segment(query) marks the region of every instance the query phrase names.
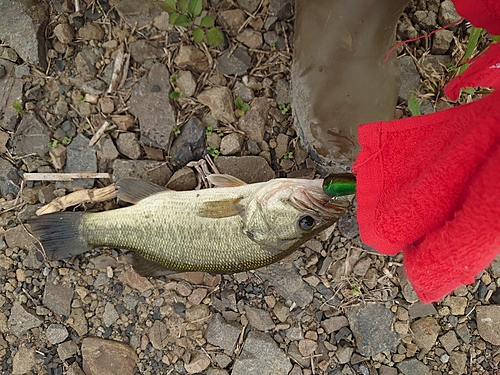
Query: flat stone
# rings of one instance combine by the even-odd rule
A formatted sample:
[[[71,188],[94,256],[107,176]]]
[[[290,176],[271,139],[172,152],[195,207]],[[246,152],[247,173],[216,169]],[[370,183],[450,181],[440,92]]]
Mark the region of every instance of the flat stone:
[[[270,283],[281,296],[286,299],[296,303],[298,306],[303,308],[311,303],[313,299],[313,289],[303,280],[295,266],[291,263],[276,263],[256,270],[256,273],[262,278],[269,281]]]
[[[439,30],[434,36],[431,51],[432,54],[437,55],[442,55],[446,53],[450,48],[452,42],[454,38],[454,33],[449,30]]]
[[[237,121],[234,112],[233,99],[231,91],[228,87],[215,87],[210,89],[205,90],[198,95],[197,99],[203,104],[209,107],[214,118],[215,119],[222,122],[232,124]]]
[[[438,20],[440,25],[444,26],[456,21],[460,19],[460,15],[457,13],[453,3],[451,0],[446,0],[442,2],[441,2],[438,14]]]
[[[48,22],[48,5],[34,0],[28,0],[23,2],[9,1],[0,1],[0,39],[14,49],[24,61],[40,66],[45,70],[47,66],[46,60],[44,32]]]
[[[456,348],[460,344],[454,331],[448,331],[448,332],[440,337],[439,340],[445,349],[448,353],[449,354],[451,354],[454,348]]]
[[[411,56],[404,56],[398,59],[399,69],[399,77],[400,85],[398,95],[400,101],[407,101],[412,93],[418,93],[420,86],[420,77],[419,73]]]
[[[0,66],[4,67],[5,73],[4,77],[0,78],[0,98],[2,98],[2,106],[0,112],[0,124],[5,130],[14,131],[18,120],[19,114],[13,106],[14,100],[22,103],[23,93],[23,80],[15,76],[14,71],[16,65],[9,61],[0,59]],[[0,28],[2,25],[0,22]]]
[[[226,75],[235,76],[233,75],[240,76],[245,75],[252,67],[251,58],[247,48],[243,46],[238,46],[231,55],[229,50],[223,53],[217,60],[217,70],[222,73]]]
[[[66,163],[65,172],[70,172],[74,173],[79,172],[97,172],[97,165],[96,146],[90,146],[88,141],[91,141],[79,132],[66,149]],[[78,187],[84,189],[93,188],[95,180],[93,179],[79,179],[72,182],[73,187]]]
[[[58,344],[62,342],[67,338],[69,334],[65,326],[61,324],[52,324],[46,329],[45,333],[48,341],[53,345]]]
[[[89,337],[82,340],[82,345],[83,371],[88,375],[114,375],[118,374],[125,375],[135,375],[135,367],[139,360],[137,355],[131,347],[123,343],[112,340],[107,340],[95,337]]]
[[[324,320],[321,322],[321,326],[325,331],[325,333],[330,334],[335,332],[339,330],[344,327],[348,327],[349,323],[346,317],[344,316],[335,316],[337,317],[332,317]]]
[[[243,144],[244,139],[244,135],[237,133],[230,133],[222,138],[220,146],[220,153],[223,155],[231,155],[236,154],[241,152]]]
[[[417,23],[420,27],[428,29],[434,27],[436,27],[435,26],[437,22],[437,16],[435,12],[422,10],[418,10],[414,12],[414,20],[416,25]]]
[[[441,329],[438,322],[435,318],[431,317],[425,317],[415,321],[411,325],[411,329],[414,335],[414,341],[422,351],[423,353],[427,353],[434,345],[436,341]]]
[[[190,190],[194,189],[197,185],[197,180],[196,176],[194,172],[191,168],[187,167],[183,167],[175,172],[170,179],[166,187],[173,190],[180,191]]]
[[[353,356],[354,348],[352,347],[347,346],[343,347],[339,347],[335,353],[335,355],[337,359],[339,364],[345,364],[351,362],[352,354]],[[299,345],[299,349],[300,351],[300,347]]]
[[[98,102],[102,112],[105,114],[111,114],[114,110],[114,103],[113,99],[108,97],[103,97],[105,98],[99,98],[99,100]]]
[[[485,340],[495,345],[500,345],[500,305],[490,305],[488,306],[476,306],[476,321],[478,329],[479,335]]]
[[[192,117],[187,123],[180,128],[181,132],[175,139],[169,151],[175,165],[181,167],[186,165],[189,161],[198,160],[203,157],[206,152],[205,141],[205,128],[196,117]]]
[[[26,232],[22,226],[16,226],[5,231],[4,236],[6,242],[8,247],[13,248],[18,247],[18,248],[31,251],[32,250],[36,250],[36,248],[33,244],[34,241],[32,237]]]
[[[250,331],[242,349],[241,353],[235,361],[231,375],[248,375],[246,374],[259,375],[269,374],[278,375],[287,375],[292,368],[292,366],[289,359],[282,349],[280,349],[276,343],[268,334],[254,331]]]
[[[16,301],[13,305],[10,314],[7,324],[10,332],[19,338],[26,334],[30,329],[38,327],[42,324],[42,320],[38,318],[35,314],[26,310],[20,303]]]
[[[57,350],[58,355],[60,360],[64,361],[74,356],[78,351],[78,346],[72,341],[70,340],[65,342],[58,345]]]
[[[44,306],[51,310],[55,314],[62,315],[68,317],[71,311],[71,304],[73,297],[74,291],[71,287],[59,284],[56,284],[48,282],[46,285],[44,290],[43,301]]]
[[[35,347],[28,348],[23,345],[19,349],[16,353],[13,358],[12,367],[12,375],[20,375],[29,374],[36,363],[35,353],[36,349]]]
[[[85,316],[85,311],[81,308],[73,308],[70,315],[69,324],[75,331],[78,335],[79,336],[84,336],[87,334],[88,330],[88,322]]]
[[[397,368],[405,375],[429,375],[430,371],[429,367],[428,367],[423,363],[420,361],[416,359],[410,359],[402,362],[396,365]]]
[[[238,80],[234,85],[233,90],[233,94],[234,98],[240,98],[246,103],[250,103],[255,97],[255,95],[252,89],[248,87]]]
[[[94,79],[97,73],[97,68],[96,70],[95,64],[101,59],[96,52],[92,47],[86,47],[80,52],[76,55],[75,60],[75,64],[78,71],[83,79],[88,80]]]
[[[245,306],[246,316],[248,320],[250,325],[254,328],[260,331],[266,331],[273,330],[276,326],[272,319],[267,311],[249,306]]]
[[[84,26],[79,29],[77,34],[79,38],[86,40],[100,40],[104,38],[105,34],[105,33],[102,27],[95,23],[91,22],[86,22]]]
[[[159,16],[162,12],[160,8],[153,1],[149,0],[144,0],[139,3],[135,0],[122,0],[116,4],[115,8],[120,16],[131,28],[135,28],[140,29],[152,23],[155,17]]]
[[[337,225],[338,225],[339,230],[343,236],[349,239],[353,239],[355,237],[359,234],[359,228],[357,220],[355,216],[353,215],[347,214],[342,216],[339,220]]]
[[[76,363],[75,361],[68,369],[66,373],[66,375],[86,375],[81,369],[78,365],[77,361]]]
[[[193,75],[190,71],[182,70],[177,73],[178,75],[177,82],[177,86],[181,91],[183,96],[187,97],[191,97],[195,94],[197,85],[197,83]]]
[[[228,352],[232,354],[237,342],[241,333],[241,327],[235,323],[227,323],[221,315],[217,313],[213,317],[209,324],[207,329],[205,332],[205,337],[207,341],[211,344],[221,348]]]
[[[129,47],[131,56],[134,60],[140,64],[142,64],[147,60],[161,58],[164,54],[164,53],[161,47],[158,43],[154,43],[143,39],[138,40],[138,41],[131,43]]]
[[[235,36],[239,30],[246,20],[246,15],[244,11],[240,9],[232,9],[228,10],[225,10],[218,12],[218,16],[227,32],[231,36]]]
[[[435,308],[432,304],[423,304],[423,303],[419,301],[414,303],[410,306],[408,310],[411,317],[415,319],[416,318],[424,317],[427,316],[437,314],[437,310]]]
[[[200,352],[199,352],[191,359],[189,363],[185,364],[184,367],[186,370],[188,374],[195,374],[202,373],[211,363],[211,358],[204,353]]]
[[[108,327],[109,327],[113,324],[118,320],[119,316],[115,308],[111,302],[107,302],[109,303],[106,303],[104,313],[102,317],[104,325]]]
[[[458,375],[466,374],[467,354],[463,352],[462,352],[455,351],[450,354],[450,358],[449,362],[451,366],[456,372]]]
[[[260,97],[255,99],[250,103],[250,108],[239,120],[238,124],[238,128],[246,134],[248,138],[255,141],[260,142],[262,141],[265,133],[265,129],[268,123],[269,107],[269,103],[267,99],[268,98]]]
[[[107,89],[107,84],[103,81],[99,79],[96,79],[86,82],[82,85],[82,90],[89,94],[95,95],[99,95],[104,94]]]
[[[443,305],[448,306],[449,306],[452,314],[455,315],[464,315],[469,302],[468,298],[466,297],[454,296],[449,296],[443,301]]]
[[[98,153],[100,158],[102,159],[111,161],[117,159],[119,155],[118,151],[115,146],[112,140],[108,137],[103,137],[98,143]]]
[[[315,351],[318,347],[318,343],[316,341],[308,339],[303,339],[298,342],[298,347],[300,354],[304,357],[308,357],[314,354]]]
[[[13,138],[13,146],[17,156],[23,156],[34,152],[42,157],[46,155],[49,150],[50,137],[50,133],[46,126],[41,122],[38,119],[34,112],[28,111],[23,114],[22,119]]]
[[[356,340],[356,343],[359,353],[364,356],[372,356],[385,350],[389,350],[395,352],[400,340],[398,335],[391,330],[392,323],[394,318],[394,314],[382,305],[374,304],[358,306],[348,311],[347,316],[351,330]]]
[[[184,44],[180,46],[177,56],[174,59],[174,63],[181,68],[194,68],[200,71],[205,71],[208,67],[208,62],[205,55],[201,50],[194,46],[190,45],[184,45]]]
[[[15,195],[19,192],[20,187],[19,186],[20,181],[20,177],[17,173],[17,169],[8,161],[0,158],[0,194],[5,198],[9,193]]]
[[[170,80],[170,75],[166,66],[160,63],[154,63],[148,74],[144,76],[133,86],[130,99],[128,103],[131,113],[138,117],[141,133],[141,142],[147,146],[167,150],[169,146],[173,128],[176,123],[176,114],[175,109],[170,102],[169,96],[171,91]]]
[[[141,148],[137,138],[136,134],[128,132],[126,133],[120,133],[117,139],[116,144],[119,151],[121,153],[129,158],[134,160],[138,159],[141,155]]]
[[[249,29],[244,29],[241,33],[237,35],[237,40],[242,43],[246,46],[251,49],[258,49],[262,47],[263,41],[262,33],[259,32],[255,30]]]
[[[54,28],[53,32],[56,37],[61,43],[66,44],[67,44],[73,41],[75,33],[74,32],[74,28],[70,25],[66,23],[62,23],[64,24],[59,24]]]
[[[256,11],[260,3],[260,0],[237,0],[238,5],[245,10],[250,13],[252,13]]]
[[[153,284],[145,277],[141,276],[137,273],[131,268],[125,271],[125,272],[120,274],[119,279],[124,283],[137,290],[141,293],[145,293],[144,292],[153,288]]]
[[[143,179],[154,183],[161,186],[165,186],[172,174],[169,168],[163,163],[158,161],[140,160],[119,160],[114,161],[113,181],[117,181],[122,178],[129,177],[133,177]]]

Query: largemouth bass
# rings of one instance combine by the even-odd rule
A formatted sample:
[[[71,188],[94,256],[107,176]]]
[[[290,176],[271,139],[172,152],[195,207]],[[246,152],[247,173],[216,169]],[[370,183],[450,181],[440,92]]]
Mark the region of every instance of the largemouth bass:
[[[71,212],[55,213],[34,218],[29,222],[32,230],[40,239],[48,260],[55,260],[74,256],[99,246],[105,246],[131,250],[135,253],[133,259],[134,268],[143,275],[153,276],[166,269],[177,272],[192,271],[204,271],[216,273],[232,273],[262,267],[284,258],[313,236],[330,226],[346,212],[349,201],[340,197],[332,198],[323,191],[322,180],[276,179],[261,183],[247,184],[229,175],[210,175],[209,180],[217,187],[209,189],[182,192],[167,190],[141,180],[126,178],[117,182],[118,198],[136,205],[98,213]]]

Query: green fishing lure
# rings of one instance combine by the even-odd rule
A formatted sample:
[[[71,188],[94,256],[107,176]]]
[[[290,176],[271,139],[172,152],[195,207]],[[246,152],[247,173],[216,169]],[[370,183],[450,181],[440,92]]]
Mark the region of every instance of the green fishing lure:
[[[334,197],[343,196],[347,195],[354,194],[356,190],[356,177],[351,173],[335,173],[337,174],[332,174],[326,178],[324,180],[322,187],[324,192],[328,195]]]

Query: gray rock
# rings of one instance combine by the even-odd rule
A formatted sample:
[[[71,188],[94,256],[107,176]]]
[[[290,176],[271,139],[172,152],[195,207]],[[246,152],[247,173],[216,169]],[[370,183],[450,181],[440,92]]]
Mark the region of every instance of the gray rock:
[[[290,141],[290,136],[286,135],[287,134],[279,133],[276,139],[276,143],[275,154],[277,159],[281,159],[284,155],[288,150],[288,145]]]
[[[65,172],[97,172],[97,165],[96,146],[89,146],[89,139],[85,137],[82,133],[78,133],[77,135],[66,149],[66,163]],[[94,179],[79,179],[72,182],[72,186],[84,189],[92,188],[94,184]]]
[[[337,359],[340,364],[345,364],[350,362],[354,349],[353,347],[346,346],[344,347],[339,347],[335,353],[335,355]]]
[[[438,20],[440,25],[444,26],[456,21],[460,19],[460,15],[456,12],[453,2],[450,0],[446,0],[441,3],[438,15]]]
[[[131,159],[138,159],[141,155],[141,148],[137,139],[136,134],[128,132],[126,133],[120,133],[117,139],[116,144],[119,152]]]
[[[23,60],[33,64],[39,65],[45,70],[47,66],[46,62],[44,33],[48,20],[48,8],[47,4],[34,1],[14,2],[16,1],[0,1],[0,39],[14,49],[20,55]]]
[[[88,330],[88,322],[85,316],[85,311],[81,308],[73,308],[71,312],[69,323],[69,324],[75,331],[78,335],[79,336],[83,336],[87,334]]]
[[[409,98],[411,93],[418,93],[420,85],[420,76],[417,70],[414,62],[411,56],[404,56],[398,59],[399,67],[399,77],[400,85],[398,95],[400,101],[407,101]]]
[[[10,332],[19,338],[26,334],[30,329],[38,327],[42,324],[42,320],[38,318],[35,314],[28,311],[17,301],[13,304],[8,321],[8,328]]]
[[[53,32],[56,37],[61,43],[66,44],[70,43],[74,38],[75,34],[74,29],[70,24],[66,23],[61,23],[63,24],[59,24],[54,28]]]
[[[45,287],[43,298],[43,304],[55,314],[62,315],[68,317],[71,311],[71,304],[73,297],[74,292],[72,288],[68,286],[48,282]]]
[[[104,325],[108,327],[115,323],[119,316],[115,308],[111,302],[107,302],[109,303],[106,303],[104,313],[102,317]]]
[[[364,356],[372,356],[385,350],[389,350],[395,352],[400,340],[398,335],[391,330],[392,323],[395,315],[388,309],[381,305],[375,304],[370,305],[360,306],[355,307],[346,314],[349,322],[350,328],[354,335],[359,353]]]
[[[15,129],[19,115],[18,113],[12,104],[15,101],[22,103],[23,91],[23,80],[15,76],[14,71],[16,65],[8,61],[0,59],[0,65],[4,67],[5,71],[5,76],[0,79],[0,97],[2,100],[0,107],[0,124],[4,129],[12,131]]]
[[[215,159],[215,163],[220,172],[224,174],[229,174],[242,180],[248,183],[262,182],[267,181],[275,177],[275,173],[274,172],[265,159],[259,156],[244,156],[240,157],[230,156],[221,156]]]
[[[269,374],[278,375],[287,375],[292,368],[290,361],[284,352],[268,334],[251,331],[248,336],[243,346],[242,352],[235,361],[231,375],[248,375],[246,374],[261,375]]]
[[[54,138],[58,140],[58,141],[62,141],[65,137],[72,138],[76,135],[76,128],[72,122],[68,121],[64,121],[56,130],[54,133]]]
[[[277,105],[284,104],[289,104],[290,102],[290,85],[288,81],[284,79],[279,79],[276,83],[276,101]]]
[[[411,329],[414,335],[414,341],[422,351],[423,353],[427,353],[434,345],[439,334],[441,329],[438,322],[435,318],[431,317],[425,317],[416,321],[411,324]]]
[[[218,11],[218,17],[222,24],[223,24],[224,28],[230,36],[236,36],[237,33],[243,25],[246,19],[246,15],[244,11],[240,9],[232,9],[228,10]]]
[[[238,5],[242,8],[248,12],[252,13],[256,11],[261,1],[259,0],[237,0]]]
[[[147,60],[154,59],[162,57],[164,53],[160,45],[143,39],[138,40],[138,41],[131,43],[129,47],[131,56],[137,63],[142,64]]]
[[[241,152],[242,147],[244,139],[244,135],[237,133],[230,133],[222,138],[220,146],[220,151],[222,155],[232,155]]]
[[[82,26],[84,27],[79,28],[77,34],[79,38],[86,40],[100,40],[104,38],[105,34],[104,30],[103,29],[99,24],[91,22],[87,22]]]
[[[246,46],[251,49],[258,49],[262,47],[263,42],[263,38],[262,34],[258,31],[250,29],[245,29],[240,33],[238,34],[236,39],[240,42],[244,44]]]
[[[408,18],[401,18],[401,22],[398,23],[398,35],[404,40],[416,38],[418,35],[418,33],[411,22]]]
[[[82,85],[82,90],[86,92],[87,93],[95,95],[100,95],[104,93],[107,89],[107,87],[106,83],[99,79],[95,79],[90,81],[86,82]]]
[[[455,351],[450,354],[450,359],[449,361],[451,366],[456,372],[458,375],[466,374],[467,354],[463,352],[462,352]]]
[[[10,48],[7,47],[2,49],[2,54],[1,52],[0,58],[10,61],[15,63],[18,59],[19,57],[15,51],[11,48]]]
[[[421,27],[428,29],[430,28],[434,28],[437,23],[437,15],[433,12],[421,10],[417,10],[416,12],[415,10],[414,16],[415,24],[417,24]]]
[[[238,124],[238,128],[243,131],[247,135],[249,139],[259,142],[262,142],[265,132],[265,128],[268,122],[269,108],[269,103],[267,99],[263,97],[259,97],[254,99],[250,104],[250,108],[239,120]]]
[[[9,194],[17,195],[20,188],[19,186],[20,178],[15,167],[11,163],[4,159],[0,157],[0,193],[4,198]]]
[[[276,291],[284,298],[296,303],[300,307],[304,307],[310,304],[313,298],[313,288],[305,282],[303,280],[295,266],[291,263],[276,263],[256,270],[256,273],[262,278],[269,281],[274,286]]]
[[[232,94],[229,88],[225,87],[216,87],[209,89],[205,90],[198,95],[198,100],[203,104],[209,107],[214,118],[216,120],[226,123],[233,124],[236,120],[234,112],[233,99]]]
[[[500,305],[492,305],[488,306],[476,306],[476,321],[479,334],[483,339],[495,345],[500,345]]]
[[[248,103],[252,101],[255,97],[254,93],[252,89],[246,86],[241,82],[237,81],[234,86],[233,91],[234,98],[236,98],[240,97],[244,102]]]
[[[180,47],[177,55],[173,62],[181,68],[191,67],[196,69],[200,71],[205,71],[208,67],[208,62],[205,55],[201,50],[196,47],[192,45],[186,45],[182,44]]]
[[[211,344],[219,347],[232,354],[233,351],[236,345],[236,343],[241,333],[241,327],[237,326],[235,323],[231,324],[227,323],[219,313],[214,315],[205,332],[205,337],[207,341]]]
[[[131,347],[121,342],[94,337],[87,337],[82,340],[82,345],[81,349],[85,373],[88,374],[124,374],[122,375],[134,374],[135,367],[139,360],[137,355]]]
[[[29,374],[36,363],[35,352],[35,347],[28,348],[25,346],[21,346],[14,356],[12,363],[12,375],[18,375]]]
[[[276,45],[279,39],[279,35],[274,31],[269,31],[265,33],[263,35],[265,43],[271,46],[272,45]]]
[[[245,306],[246,315],[250,325],[254,328],[260,331],[266,331],[273,330],[276,326],[272,319],[267,311],[249,306]]]
[[[252,67],[251,58],[247,48],[242,46],[238,46],[231,55],[229,55],[230,51],[228,50],[221,55],[217,60],[217,70],[222,73],[228,75],[232,75],[241,76],[247,73]]]
[[[132,89],[130,100],[128,102],[129,107],[132,114],[138,117],[141,131],[141,141],[144,145],[165,150],[169,147],[173,128],[176,123],[176,116],[175,109],[170,102],[169,96],[171,91],[170,80],[170,75],[166,66],[160,63],[154,63],[148,74],[143,77],[136,83]]]
[[[442,55],[446,53],[450,48],[452,42],[454,38],[454,33],[449,30],[439,30],[434,36],[431,51],[432,54],[437,55]]]
[[[172,173],[166,164],[158,161],[140,160],[135,161],[129,160],[121,160],[119,159],[114,162],[113,180],[117,181],[122,178],[129,177],[133,177],[143,179],[154,183],[161,186],[165,186],[170,178]]]
[[[448,332],[440,337],[439,340],[447,352],[450,354],[452,353],[453,349],[459,345],[459,342],[456,335],[454,331],[448,331]]]
[[[46,329],[45,333],[48,341],[53,345],[58,344],[64,341],[68,336],[69,335],[67,330],[65,326],[61,324],[52,324]]]
[[[379,375],[398,375],[398,371],[396,368],[383,365],[382,365],[380,369],[379,370]]]
[[[99,141],[98,146],[98,152],[101,158],[105,160],[110,160],[108,161],[114,160],[118,158],[119,154],[112,140],[108,137],[104,137]]]
[[[182,70],[177,73],[178,75],[177,82],[177,86],[181,91],[183,96],[190,97],[192,97],[195,93],[197,85],[197,83],[193,75],[190,71]]]
[[[13,138],[13,146],[17,155],[20,156],[26,155],[34,152],[42,157],[46,155],[49,150],[50,137],[50,133],[46,126],[41,122],[38,119],[34,112],[30,111],[25,112],[16,132]]]
[[[424,317],[427,316],[437,314],[437,310],[435,308],[432,304],[423,304],[422,302],[418,301],[410,306],[408,310],[411,317],[415,319],[416,318]]]
[[[71,340],[60,344],[57,348],[58,355],[60,359],[60,360],[64,361],[72,357],[77,353],[78,349],[77,345],[72,341]]]
[[[268,10],[270,15],[277,17],[277,19],[282,20],[288,19],[292,16],[293,6],[293,1],[291,0],[270,0]]]
[[[153,1],[149,0],[144,0],[139,3],[135,0],[122,0],[116,4],[115,8],[120,16],[131,28],[135,28],[140,29],[152,23],[155,17],[161,14],[161,11],[158,7]]]
[[[429,375],[430,371],[429,367],[428,367],[423,363],[416,359],[411,359],[403,361],[396,366],[404,375]]]
[[[75,60],[75,64],[78,71],[83,79],[89,80],[94,79],[97,73],[97,69],[96,69],[95,65],[100,59],[99,55],[96,53],[92,47],[86,47],[80,52],[76,55]]]
[[[190,190],[194,189],[197,185],[197,179],[195,174],[193,170],[189,167],[185,167],[178,170],[173,174],[168,183],[166,187],[173,190],[179,191]]]
[[[205,143],[205,128],[196,117],[192,117],[186,124],[181,127],[181,132],[174,141],[170,150],[173,161],[177,166],[185,166],[189,161],[201,159],[206,152]]]
[[[338,223],[338,227],[341,234],[345,237],[349,239],[353,239],[355,237],[359,234],[359,228],[356,217],[354,215],[346,214],[339,219]]]
[[[344,327],[346,327],[350,324],[345,316],[335,316],[337,317],[333,317],[323,320],[320,325],[324,328],[325,332],[325,333],[330,334],[339,330]]]

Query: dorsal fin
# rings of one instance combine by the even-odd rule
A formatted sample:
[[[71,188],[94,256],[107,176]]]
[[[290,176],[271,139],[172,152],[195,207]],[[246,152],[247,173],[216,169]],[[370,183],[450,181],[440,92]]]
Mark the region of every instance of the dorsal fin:
[[[212,175],[207,176],[207,180],[216,187],[230,187],[243,186],[247,184],[243,181],[233,176],[225,174],[210,174]]]
[[[160,186],[140,179],[134,178],[121,178],[116,184],[119,191],[118,194],[118,199],[130,203],[135,204],[141,200],[152,195],[168,190]]]
[[[202,217],[213,218],[220,218],[234,216],[240,214],[244,209],[239,203],[244,197],[236,197],[238,198],[215,200],[217,201],[211,201],[203,202],[200,207],[198,212],[198,216]]]

